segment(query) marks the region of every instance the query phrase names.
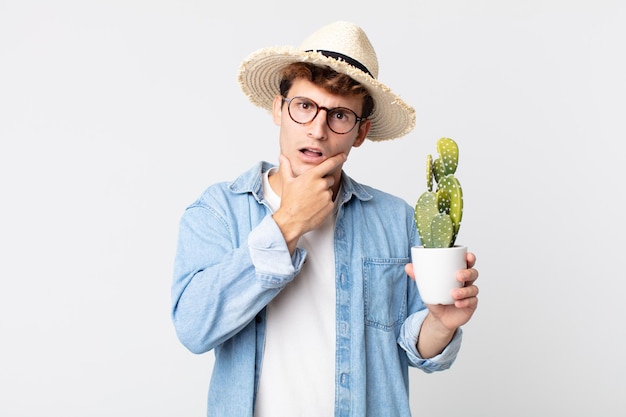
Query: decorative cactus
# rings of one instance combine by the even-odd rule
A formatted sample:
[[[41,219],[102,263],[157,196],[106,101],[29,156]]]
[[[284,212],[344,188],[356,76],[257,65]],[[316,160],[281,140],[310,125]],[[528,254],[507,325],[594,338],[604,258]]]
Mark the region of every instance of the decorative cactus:
[[[458,165],[458,147],[455,141],[449,138],[440,138],[437,143],[437,150],[440,157],[433,161],[432,154],[427,156],[426,167],[427,191],[420,196],[415,207],[415,218],[420,238],[424,247],[431,248],[442,248],[454,246],[460,228],[463,211],[463,200],[462,191],[459,181],[454,175]],[[433,178],[437,185],[437,189],[433,192]]]

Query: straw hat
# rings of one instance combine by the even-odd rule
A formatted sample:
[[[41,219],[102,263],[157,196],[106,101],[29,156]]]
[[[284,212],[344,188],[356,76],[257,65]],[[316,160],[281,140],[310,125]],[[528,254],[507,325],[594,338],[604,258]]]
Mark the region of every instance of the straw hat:
[[[367,138],[373,141],[380,141],[398,138],[410,132],[415,124],[415,110],[378,80],[378,62],[375,51],[364,31],[359,27],[349,22],[339,21],[322,27],[311,35],[297,48],[288,46],[265,48],[254,52],[244,60],[239,69],[238,80],[244,92],[255,105],[271,111],[274,97],[279,94],[280,72],[286,65],[296,62],[305,62],[323,66],[328,66],[340,73],[346,74],[363,85],[374,99],[374,110],[370,118],[372,124]]]

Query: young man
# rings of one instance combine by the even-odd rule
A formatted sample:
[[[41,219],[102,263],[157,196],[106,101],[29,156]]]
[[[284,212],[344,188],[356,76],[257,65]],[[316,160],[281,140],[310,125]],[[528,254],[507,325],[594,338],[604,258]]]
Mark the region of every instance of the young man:
[[[277,167],[263,161],[234,181],[211,186],[182,215],[173,284],[173,322],[181,342],[194,353],[216,352],[208,402],[208,416],[290,417],[295,416],[409,416],[408,366],[430,372],[448,369],[456,357],[461,341],[461,327],[470,319],[477,306],[475,256],[468,254],[468,269],[459,272],[458,278],[466,284],[454,292],[455,305],[424,305],[411,278],[410,247],[418,244],[413,209],[403,200],[354,181],[341,170],[352,148],[371,140],[387,140],[406,135],[414,126],[414,110],[377,80],[378,66],[375,52],[362,29],[348,22],[335,22],[316,31],[298,48],[270,48],[253,53],[241,66],[238,80],[253,103],[272,111],[274,123],[279,126],[280,159]]]

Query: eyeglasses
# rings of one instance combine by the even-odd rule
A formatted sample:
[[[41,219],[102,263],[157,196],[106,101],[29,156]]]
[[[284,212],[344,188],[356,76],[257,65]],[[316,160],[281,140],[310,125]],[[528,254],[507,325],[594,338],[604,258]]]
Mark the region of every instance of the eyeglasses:
[[[338,134],[346,134],[353,130],[357,123],[367,118],[357,116],[355,112],[347,108],[341,107],[329,108],[321,106],[309,98],[296,96],[292,98],[282,98],[283,101],[288,103],[288,112],[292,120],[299,124],[306,124],[314,120],[321,109],[326,111],[326,122],[331,131]]]

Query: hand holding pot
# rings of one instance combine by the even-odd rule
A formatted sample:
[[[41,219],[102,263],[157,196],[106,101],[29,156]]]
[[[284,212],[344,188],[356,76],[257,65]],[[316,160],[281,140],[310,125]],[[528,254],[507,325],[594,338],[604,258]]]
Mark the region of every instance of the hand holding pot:
[[[455,329],[465,324],[469,321],[477,307],[479,290],[475,283],[479,275],[478,271],[474,267],[476,261],[476,257],[473,253],[468,252],[466,257],[467,261],[467,269],[458,271],[456,277],[462,286],[451,291],[451,295],[454,300],[454,304],[426,304],[432,315],[442,323],[447,328],[451,330]],[[413,265],[412,263],[405,265],[405,270],[410,277],[415,280]]]

